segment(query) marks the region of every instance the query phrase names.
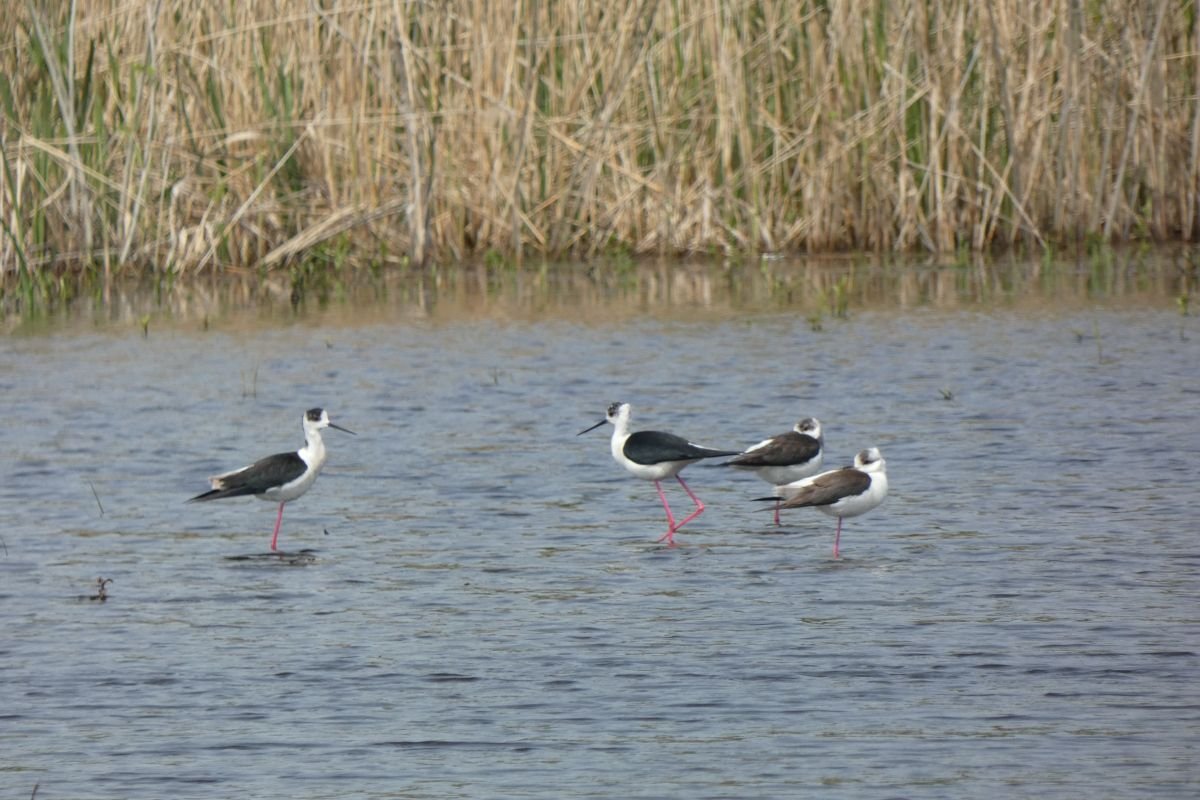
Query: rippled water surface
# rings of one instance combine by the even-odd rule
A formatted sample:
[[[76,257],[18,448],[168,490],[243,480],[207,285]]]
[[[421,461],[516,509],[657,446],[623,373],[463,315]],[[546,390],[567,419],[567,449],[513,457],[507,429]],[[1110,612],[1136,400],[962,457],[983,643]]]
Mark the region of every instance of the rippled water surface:
[[[1195,472],[1200,444],[1200,326],[1177,305],[1177,279],[1097,285],[1091,275],[1012,283],[944,274],[771,275],[699,277],[684,269],[548,289],[536,279],[420,287],[365,308],[336,298],[243,314],[162,309],[143,333],[140,310],[14,326],[0,340],[6,447],[0,461],[0,796],[51,798],[273,797],[974,798],[1193,798],[1200,786],[1200,549]],[[681,531],[675,549],[655,545],[665,526],[653,485],[626,476],[609,456],[608,427],[577,437],[616,398],[634,404],[635,426],[671,430],[715,447],[745,447],[809,414],[824,421],[829,467],[874,444],[887,457],[892,493],[881,508],[845,523],[840,561],[831,559],[833,519],[796,510],[776,530],[760,506],[764,483],[709,465],[683,473],[709,510]],[[286,508],[280,542],[288,557],[265,558],[275,507],[251,498],[188,506],[210,475],[301,444],[300,415],[318,404],[358,436],[326,431],[330,462],[311,492]],[[676,510],[690,507],[678,484],[664,485]],[[90,599],[98,577],[111,578],[105,603]]]

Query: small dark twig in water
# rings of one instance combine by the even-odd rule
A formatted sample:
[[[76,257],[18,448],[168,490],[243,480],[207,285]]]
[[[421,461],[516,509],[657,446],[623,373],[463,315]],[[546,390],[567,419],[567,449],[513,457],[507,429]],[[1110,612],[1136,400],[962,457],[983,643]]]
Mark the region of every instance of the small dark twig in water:
[[[31,795],[30,800],[35,800],[40,784],[35,782]]]
[[[948,401],[953,400],[954,395],[952,390],[945,388],[938,389],[939,390],[943,399]]]
[[[249,376],[244,371],[241,373],[242,381],[242,398],[248,397],[257,398],[257,387],[259,367],[257,363]],[[250,381],[249,388],[247,388],[247,376]]]
[[[106,586],[114,581],[113,579],[103,578],[97,578],[97,593],[87,598],[92,601],[102,602],[106,602],[108,595]]]
[[[90,488],[97,503],[101,516],[105,513],[101,502],[92,482],[91,481],[87,481]]]
[[[1074,329],[1073,332],[1078,343],[1082,343],[1090,338],[1096,340],[1097,354],[1097,363],[1104,364],[1106,361],[1103,351],[1103,342],[1097,319],[1092,321],[1092,331],[1090,336],[1084,331]]]

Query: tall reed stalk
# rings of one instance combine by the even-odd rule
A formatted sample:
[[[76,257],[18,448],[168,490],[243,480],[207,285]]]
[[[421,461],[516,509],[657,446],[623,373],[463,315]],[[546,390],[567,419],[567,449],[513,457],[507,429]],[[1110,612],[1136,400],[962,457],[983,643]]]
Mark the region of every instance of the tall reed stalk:
[[[341,263],[347,256],[382,265],[471,258],[586,257],[612,250],[633,253],[883,250],[957,251],[1076,242],[1200,239],[1200,33],[1194,0],[864,0],[836,3],[795,0],[475,1],[349,0],[151,0],[17,0],[0,21],[0,275],[32,280],[64,268],[175,273]]]

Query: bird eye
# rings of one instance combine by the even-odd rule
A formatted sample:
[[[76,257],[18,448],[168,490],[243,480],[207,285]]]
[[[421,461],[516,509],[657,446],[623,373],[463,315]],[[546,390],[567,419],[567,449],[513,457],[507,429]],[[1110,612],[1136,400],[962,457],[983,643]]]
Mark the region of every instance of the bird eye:
[[[614,402],[608,407],[607,411],[607,415],[611,416],[615,416],[618,412],[620,406],[620,402]]]

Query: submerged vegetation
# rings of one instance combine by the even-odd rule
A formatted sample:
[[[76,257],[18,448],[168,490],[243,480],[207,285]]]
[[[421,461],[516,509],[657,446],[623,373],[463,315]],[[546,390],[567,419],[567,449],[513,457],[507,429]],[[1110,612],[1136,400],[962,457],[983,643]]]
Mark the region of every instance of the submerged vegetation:
[[[1037,251],[1057,244],[1192,240],[1200,236],[1200,34],[1194,1],[864,0],[850,4],[790,0],[606,3],[576,2],[315,3],[79,0],[17,0],[0,24],[0,283],[52,295],[64,274],[278,272],[310,284],[350,263],[378,268],[455,260],[517,265],[523,259],[689,253],[827,252],[853,249],[969,253],[1005,246]],[[845,313],[837,294],[829,296],[829,314]]]

